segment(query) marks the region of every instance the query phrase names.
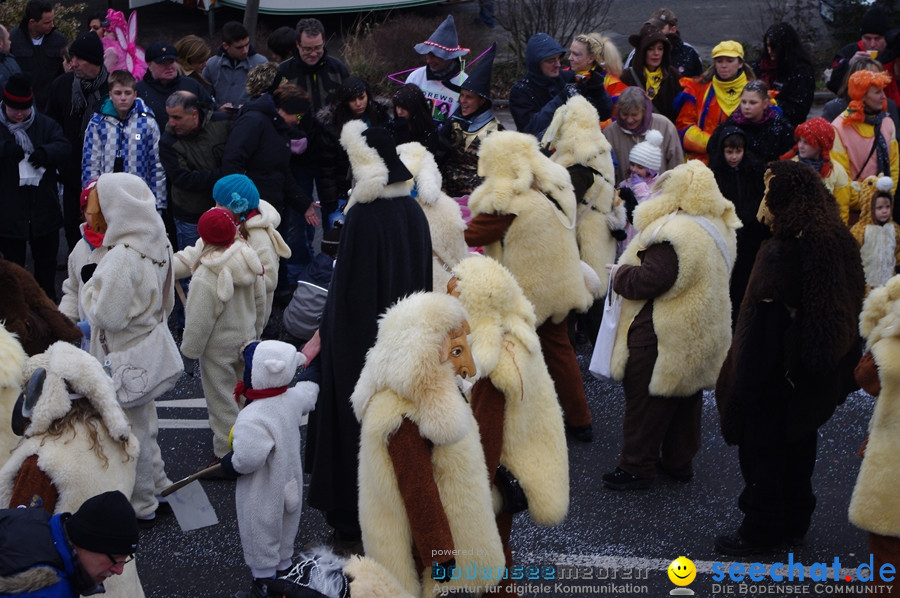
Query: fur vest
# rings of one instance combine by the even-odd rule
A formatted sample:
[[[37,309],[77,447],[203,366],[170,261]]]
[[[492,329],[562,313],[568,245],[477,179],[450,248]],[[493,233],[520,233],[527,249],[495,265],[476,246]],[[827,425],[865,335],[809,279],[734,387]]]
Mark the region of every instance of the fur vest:
[[[433,288],[442,292],[451,276],[450,270],[461,260],[469,254],[463,233],[466,227],[459,204],[441,190],[441,175],[433,156],[424,146],[416,142],[399,145],[397,149],[403,163],[414,176],[409,182],[413,196],[422,208],[428,221],[432,241],[433,277]]]
[[[576,235],[582,260],[598,273],[606,272],[606,265],[615,262],[617,245],[610,231],[624,229],[627,222],[625,210],[615,191],[615,175],[610,144],[602,134],[596,109],[582,96],[575,96],[556,112],[544,137],[554,151],[551,160],[567,168],[576,165],[581,165],[593,170],[593,182],[582,197],[577,197]],[[608,277],[601,277],[601,286],[595,296],[602,297],[607,293]]]
[[[541,155],[536,138],[523,133],[501,131],[486,137],[482,145],[478,173],[486,179],[470,196],[469,204],[473,217],[482,214],[512,214],[516,216],[503,239],[484,248],[485,254],[497,260],[511,271],[534,306],[538,326],[549,318],[556,324],[565,319],[572,309],[586,311],[594,301],[592,293],[600,284],[595,272],[580,261],[575,229],[576,217],[576,202],[568,173],[565,168]]]
[[[474,416],[456,386],[452,364],[439,362],[440,347],[449,331],[457,327],[465,317],[465,311],[455,298],[435,293],[417,293],[399,302],[381,318],[377,343],[368,353],[365,366],[351,398],[354,413],[361,424],[359,460],[359,510],[363,541],[367,555],[385,566],[409,593],[425,598],[436,594],[436,583],[431,577],[431,567],[427,565],[420,581],[412,551],[412,532],[395,473],[395,467],[387,448],[389,440],[406,418],[417,426],[423,441],[431,444],[431,461],[443,508],[449,522],[457,567],[496,571],[506,563],[495,522],[485,463]],[[498,580],[467,580],[463,576],[447,584],[483,591],[486,585],[495,585]]]
[[[14,335],[9,332],[4,326],[0,326],[0,468],[9,457],[11,451],[18,441],[18,437],[13,434],[11,427],[11,418],[13,407],[22,389],[23,377],[22,371],[27,358],[26,354]],[[4,506],[0,502],[0,507]]]
[[[470,328],[469,342],[481,377],[488,377],[493,385],[505,395],[505,407],[500,461],[520,482],[528,500],[529,513],[534,521],[542,525],[560,524],[567,514],[569,502],[569,476],[568,457],[562,416],[553,381],[549,375],[535,330],[534,310],[509,271],[492,259],[474,255],[459,263],[454,271],[459,280],[460,299],[468,312]],[[482,435],[491,433],[481,429]]]
[[[664,294],[653,299],[653,326],[658,338],[658,355],[649,386],[650,393],[659,396],[688,396],[699,390],[713,388],[731,341],[729,284],[730,270],[736,257],[736,229],[741,226],[732,203],[724,198],[718,190],[712,172],[699,161],[692,161],[660,176],[657,186],[661,191],[659,196],[638,206],[634,214],[634,224],[641,232],[629,245],[619,260],[620,264],[641,265],[637,253],[652,243],[669,242],[678,256],[678,275],[674,285]],[[632,322],[647,301],[623,299],[611,364],[612,376],[620,381],[624,376],[628,355],[627,336]],[[728,255],[726,259],[713,237],[694,217],[701,217],[713,224],[725,243]]]

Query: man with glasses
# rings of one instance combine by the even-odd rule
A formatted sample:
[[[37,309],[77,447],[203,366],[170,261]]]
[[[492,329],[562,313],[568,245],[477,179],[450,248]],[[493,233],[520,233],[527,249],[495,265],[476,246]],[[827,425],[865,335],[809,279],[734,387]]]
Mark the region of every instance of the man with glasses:
[[[66,513],[51,515],[40,508],[20,508],[0,510],[0,585],[4,596],[32,596],[75,597],[103,592],[102,581],[114,575],[121,575],[125,564],[133,560],[138,541],[139,532],[134,512],[127,498],[120,491],[111,491],[89,498],[74,514]]]
[[[301,87],[310,94],[314,114],[322,107],[330,104],[333,96],[343,80],[349,76],[348,70],[340,60],[328,55],[324,38],[324,27],[318,19],[308,18],[299,21],[296,27],[299,37],[296,42],[297,53],[279,66],[279,73],[290,82]]]

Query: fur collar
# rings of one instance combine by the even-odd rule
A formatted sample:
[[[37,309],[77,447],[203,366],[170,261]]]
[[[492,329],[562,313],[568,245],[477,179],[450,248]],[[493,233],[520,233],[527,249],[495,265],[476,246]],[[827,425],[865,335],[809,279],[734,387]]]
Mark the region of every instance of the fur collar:
[[[259,214],[245,221],[245,224],[248,229],[273,227],[276,228],[281,224],[281,217],[277,210],[272,205],[266,201],[261,199],[257,209]]]
[[[379,198],[405,197],[409,195],[409,187],[405,181],[388,185],[389,173],[388,168],[375,149],[367,144],[362,134],[368,127],[362,120],[354,120],[345,124],[341,132],[340,141],[348,155],[353,175],[354,183],[349,200],[345,209],[345,214],[355,203],[369,203]]]
[[[52,422],[64,417],[71,408],[70,391],[90,401],[101,417],[111,437],[122,442],[130,438],[130,426],[117,400],[112,380],[106,373],[98,360],[91,355],[67,343],[60,341],[55,343],[45,352],[32,357],[25,363],[24,374],[28,379],[39,368],[44,368],[47,374],[41,395],[34,408],[29,426],[23,436],[30,437],[45,433]]]
[[[264,269],[257,254],[245,241],[237,240],[223,250],[216,250],[201,256],[200,263],[211,271],[217,278],[216,290],[218,298],[222,301],[229,301],[233,295],[235,286],[253,286],[258,278],[264,275]]]
[[[470,409],[457,388],[452,363],[440,361],[440,349],[448,332],[458,327],[466,318],[466,313],[461,303],[447,294],[419,292],[404,298],[387,310],[380,319],[376,343],[367,353],[365,364],[350,400],[357,419],[362,422],[372,398],[381,391],[390,390],[410,405],[409,415],[418,426],[422,435],[437,445],[452,444],[459,441],[469,432],[471,419]]]

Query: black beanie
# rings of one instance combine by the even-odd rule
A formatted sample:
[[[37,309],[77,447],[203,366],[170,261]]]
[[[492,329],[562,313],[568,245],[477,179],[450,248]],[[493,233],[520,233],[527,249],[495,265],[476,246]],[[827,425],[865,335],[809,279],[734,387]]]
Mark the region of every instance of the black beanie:
[[[860,26],[860,36],[867,34],[874,34],[884,36],[888,33],[890,23],[888,16],[882,8],[878,6],[874,6],[867,10],[862,19]]]
[[[110,491],[93,497],[84,502],[79,509],[65,521],[65,528],[71,542],[77,547],[100,554],[117,555],[129,555],[134,553],[137,547],[139,532],[135,513],[128,499],[119,491]]]
[[[75,56],[92,64],[99,66],[104,65],[104,49],[99,36],[96,33],[90,32],[79,37],[70,44],[69,51],[70,55]]]
[[[10,76],[2,92],[2,100],[4,105],[17,109],[26,109],[31,107],[34,103],[31,80],[30,76],[24,73],[17,73]]]
[[[368,145],[377,151],[380,157],[384,162],[388,170],[388,179],[387,184],[391,184],[412,179],[413,175],[408,170],[397,153],[393,135],[385,127],[372,127],[367,129],[362,133],[363,137]]]

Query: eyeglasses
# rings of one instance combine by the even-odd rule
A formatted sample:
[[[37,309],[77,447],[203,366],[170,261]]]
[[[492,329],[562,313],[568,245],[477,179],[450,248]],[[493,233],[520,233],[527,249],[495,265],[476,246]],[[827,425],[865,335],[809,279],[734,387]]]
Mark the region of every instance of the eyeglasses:
[[[112,566],[124,565],[131,562],[136,558],[134,554],[127,555],[125,559],[120,561],[115,559],[113,555],[107,553],[106,555],[110,560],[112,562]]]
[[[324,43],[316,46],[299,46],[300,53],[308,54],[321,52],[324,48]]]

